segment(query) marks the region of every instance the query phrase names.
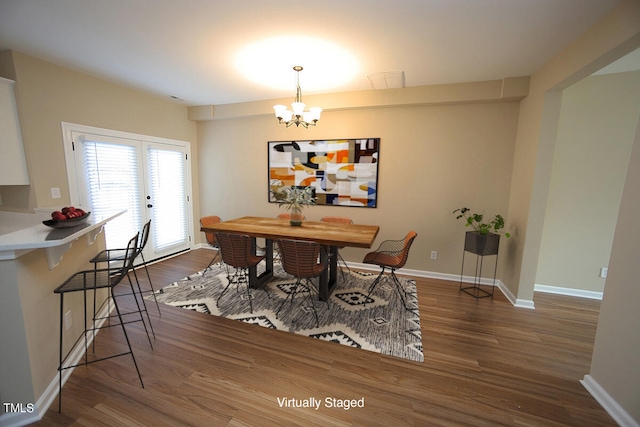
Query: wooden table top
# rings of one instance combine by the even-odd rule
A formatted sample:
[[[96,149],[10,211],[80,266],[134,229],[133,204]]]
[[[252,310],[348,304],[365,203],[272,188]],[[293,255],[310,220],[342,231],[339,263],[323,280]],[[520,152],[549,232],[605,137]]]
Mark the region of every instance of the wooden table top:
[[[247,216],[223,222],[206,227],[202,227],[200,231],[213,231],[242,233],[255,237],[271,239],[288,238],[314,241],[324,245],[344,246],[366,248],[371,248],[379,231],[379,226],[358,224],[348,224],[312,221],[303,221],[302,226],[291,226],[288,219],[267,218]]]

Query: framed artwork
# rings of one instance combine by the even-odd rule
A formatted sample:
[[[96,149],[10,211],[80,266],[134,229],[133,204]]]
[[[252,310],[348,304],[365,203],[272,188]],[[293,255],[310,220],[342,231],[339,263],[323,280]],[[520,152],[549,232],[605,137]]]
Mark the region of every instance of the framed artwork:
[[[276,202],[271,191],[286,186],[310,187],[314,189],[317,205],[349,206],[375,208],[377,204],[378,170],[380,137],[359,139],[313,140],[303,141],[268,141],[269,202]]]

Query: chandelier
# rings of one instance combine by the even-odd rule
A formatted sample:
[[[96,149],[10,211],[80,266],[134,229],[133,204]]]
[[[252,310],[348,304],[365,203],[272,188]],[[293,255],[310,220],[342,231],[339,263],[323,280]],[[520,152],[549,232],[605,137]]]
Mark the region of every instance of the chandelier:
[[[297,74],[296,83],[297,85],[297,89],[295,101],[291,105],[291,111],[284,105],[274,105],[275,114],[280,124],[285,124],[287,128],[295,124],[297,127],[301,125],[305,128],[312,126],[316,126],[322,112],[322,108],[314,107],[309,109],[309,111],[304,111],[305,105],[302,101],[301,90],[299,80],[299,74],[304,68],[300,66],[294,66],[293,69]]]

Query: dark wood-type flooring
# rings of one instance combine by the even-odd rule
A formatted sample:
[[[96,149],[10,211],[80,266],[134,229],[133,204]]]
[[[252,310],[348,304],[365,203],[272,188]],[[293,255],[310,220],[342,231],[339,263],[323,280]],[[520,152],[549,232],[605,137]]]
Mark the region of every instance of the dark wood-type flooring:
[[[57,399],[37,425],[128,426],[495,426],[616,426],[614,422],[578,381],[589,372],[600,301],[536,293],[536,310],[514,308],[499,291],[493,300],[478,300],[458,291],[457,283],[417,278],[425,362],[418,363],[213,316],[162,305],[160,317],[154,306],[149,306],[156,337],[152,351],[140,323],[127,325],[145,386],[141,387],[129,355],[75,369],[63,390],[62,413],[57,412]],[[201,248],[155,264],[150,267],[156,289],[204,268],[214,252]],[[97,351],[121,349],[124,338],[112,327],[97,334]],[[308,399],[312,397],[322,400],[321,409],[280,407],[278,399]],[[325,398],[364,400],[364,408],[325,408]]]

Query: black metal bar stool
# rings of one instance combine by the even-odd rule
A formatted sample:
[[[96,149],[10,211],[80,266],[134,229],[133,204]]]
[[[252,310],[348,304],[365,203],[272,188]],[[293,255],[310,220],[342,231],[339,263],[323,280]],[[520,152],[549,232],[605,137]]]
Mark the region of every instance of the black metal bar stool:
[[[134,261],[133,272],[141,295],[143,293],[138,280],[136,269],[141,266],[144,267],[150,287],[150,291],[144,291],[152,293],[159,314],[161,315],[160,308],[147,266],[147,262],[144,257],[143,251],[148,241],[150,230],[151,220],[149,220],[143,227],[137,246],[136,261],[140,256],[141,262],[137,263]],[[107,265],[122,262],[125,253],[125,249],[108,249],[101,252],[90,260],[96,267],[100,263],[107,263]],[[149,323],[153,333],[153,328],[149,318]],[[143,298],[143,302],[146,310],[146,304]]]
[[[123,314],[116,299],[124,295],[114,293],[113,289],[127,277],[135,299],[135,290],[128,274],[133,267],[134,260],[137,255],[138,232],[129,242],[125,251],[123,262],[119,264],[117,268],[109,268],[79,271],[69,278],[53,292],[60,295],[60,331],[59,354],[59,394],[58,398],[59,404],[59,413],[61,409],[62,377],[62,371],[71,368],[130,354],[132,358],[138,377],[143,388],[144,386],[124,324],[144,321],[141,309],[136,298],[137,312],[141,318],[127,321],[123,320],[123,316],[135,313],[134,311]],[[64,295],[75,292],[83,292],[84,304],[84,330],[67,353],[63,358],[64,308]],[[92,333],[95,341],[95,331],[104,328],[121,325],[129,351],[89,360],[88,355],[88,334]],[[117,317],[120,321],[116,324],[98,325],[96,322],[105,318],[96,319],[94,314],[92,325],[87,326],[87,291],[93,291],[95,300],[95,293],[100,289],[109,289],[117,315],[107,317]],[[84,362],[64,366],[71,353],[80,342],[84,337],[84,349],[85,353]],[[94,302],[94,313],[96,311]]]

